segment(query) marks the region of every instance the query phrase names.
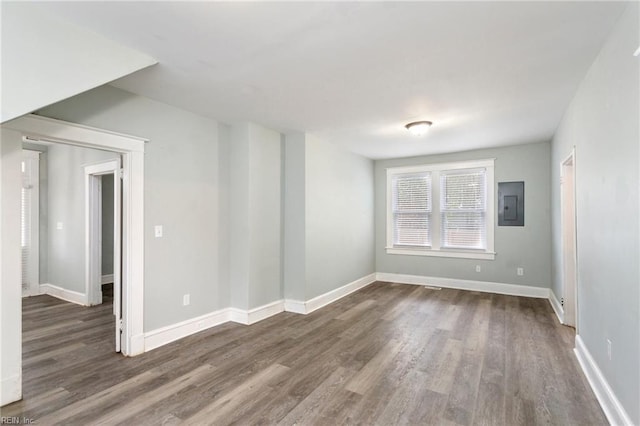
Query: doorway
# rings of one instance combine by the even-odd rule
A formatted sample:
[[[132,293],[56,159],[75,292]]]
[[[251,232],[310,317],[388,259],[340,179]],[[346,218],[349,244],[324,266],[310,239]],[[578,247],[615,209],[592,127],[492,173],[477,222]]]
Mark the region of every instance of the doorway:
[[[577,329],[578,320],[577,313],[578,294],[576,227],[575,175],[575,148],[571,153],[561,164],[561,175],[560,179],[561,189],[561,219],[562,255],[563,297],[562,301],[564,312],[564,323]]]
[[[16,133],[31,142],[37,141],[89,148],[115,153],[121,158],[122,204],[121,278],[122,354],[129,356],[139,355],[145,351],[145,346],[143,322],[144,318],[144,215],[143,211],[144,193],[144,155],[146,139],[122,134],[30,114],[3,124],[3,129],[7,129],[7,135]],[[17,345],[5,351],[20,360],[21,346]],[[9,264],[10,270],[19,273],[21,265],[17,262]],[[19,330],[20,316],[13,315],[11,323],[16,322],[15,330]],[[19,394],[19,384],[14,387]],[[7,246],[7,251],[15,249]],[[16,299],[15,303],[19,305],[20,301]]]
[[[117,158],[97,164],[84,166],[85,180],[85,187],[86,249],[85,258],[87,262],[86,267],[86,292],[89,305],[95,305],[102,304],[102,287],[106,271],[104,267],[109,260],[111,265],[110,272],[113,289],[113,312],[115,319],[115,352],[121,352],[122,317],[121,256],[121,219],[122,215],[121,206],[121,158]],[[109,198],[104,197],[103,187],[108,187],[107,182],[111,184],[112,191]],[[112,252],[105,257],[105,247],[110,247]],[[104,235],[106,228],[110,229],[111,235]]]

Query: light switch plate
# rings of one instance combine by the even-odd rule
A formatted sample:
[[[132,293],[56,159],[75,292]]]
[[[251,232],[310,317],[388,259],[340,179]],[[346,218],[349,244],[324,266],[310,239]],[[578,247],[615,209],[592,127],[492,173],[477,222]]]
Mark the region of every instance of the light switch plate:
[[[162,237],[163,235],[163,226],[161,225],[156,225],[154,228],[155,237],[158,238]]]

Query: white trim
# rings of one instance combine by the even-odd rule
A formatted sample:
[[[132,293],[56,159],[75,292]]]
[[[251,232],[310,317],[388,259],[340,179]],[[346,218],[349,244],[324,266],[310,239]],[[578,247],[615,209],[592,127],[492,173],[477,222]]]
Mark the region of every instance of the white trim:
[[[411,275],[388,273],[376,273],[377,281],[431,286],[492,293],[526,297],[543,298],[549,298],[549,288],[538,287],[501,283],[434,277]]]
[[[230,317],[230,309],[226,308],[217,311],[154,330],[144,334],[144,338],[143,351],[149,351],[188,336],[215,326],[228,322]]]
[[[352,282],[306,301],[291,300],[289,299],[285,300],[284,307],[287,312],[292,312],[302,314],[307,314],[312,312],[338,300],[354,292],[371,284],[376,281],[376,273],[374,273],[358,279]]]
[[[130,340],[131,344],[130,349],[132,354],[141,354],[145,352],[145,335],[146,334],[142,333],[140,334],[132,335]]]
[[[85,306],[89,306],[88,301],[86,294],[66,289],[49,283],[40,284],[40,293],[49,295],[65,301]]]
[[[555,294],[552,289],[549,289],[549,300],[550,304],[558,319],[560,323],[560,324],[564,324],[564,310],[561,303],[557,298]]]
[[[440,163],[430,163],[406,166],[392,167],[385,169],[389,172],[390,170],[394,174],[411,173],[425,171],[425,170],[432,171],[439,171],[455,169],[466,169],[475,168],[494,167],[496,157],[492,158],[488,158],[475,160]]]
[[[496,190],[495,173],[495,158],[443,163],[433,163],[386,168],[386,254],[444,257],[474,259],[495,260],[495,194]],[[441,240],[440,177],[442,172],[467,169],[485,169],[486,185],[486,207],[485,211],[486,221],[486,248],[477,250],[451,249],[441,247]],[[431,201],[432,205],[430,219],[431,247],[421,248],[394,246],[393,235],[392,186],[393,176],[404,174],[421,172],[429,173],[431,177]]]
[[[2,379],[0,383],[0,406],[4,406],[8,404],[22,399],[22,379],[21,375],[15,375]]]
[[[112,274],[106,274],[101,276],[101,285],[106,284],[113,283],[114,277],[114,275]]]
[[[283,300],[278,300],[268,304],[248,310],[244,310],[236,308],[229,308],[230,314],[230,321],[246,325],[250,325],[268,318],[284,311],[285,304]]]
[[[489,260],[494,260],[497,253],[480,250],[471,250],[467,251],[463,250],[454,250],[444,249],[434,250],[418,248],[410,248],[386,247],[386,253],[389,254],[419,256],[445,257],[452,258],[480,259]]]
[[[567,324],[571,326],[575,326],[576,333],[579,333],[578,309],[578,285],[579,281],[577,237],[578,236],[577,221],[576,160],[576,147],[573,146],[571,152],[560,164],[560,198],[561,222],[560,226],[561,240],[561,265],[562,291],[565,303],[567,303],[567,320],[562,324]],[[571,183],[572,197],[570,197],[569,204],[573,209],[573,223],[571,247],[568,251],[565,239],[566,214],[567,200],[565,200],[565,178],[567,174],[565,170],[567,166],[571,166]],[[573,252],[573,256],[571,260],[573,269],[573,289],[567,288],[567,261],[566,257],[569,252]]]
[[[289,299],[284,299],[284,308],[286,312],[301,314],[307,314],[306,302],[297,300]]]
[[[101,191],[102,183],[98,176],[118,173],[120,168],[120,159],[116,158],[83,166],[84,172],[85,189],[84,193],[85,199],[85,291],[91,304],[96,305],[102,303],[102,294],[98,286],[102,284],[101,268],[102,248],[100,243],[102,230],[102,202]],[[114,241],[114,265],[120,264],[120,253],[115,248],[120,247],[120,232],[114,232],[118,239]],[[114,221],[120,217],[120,213],[114,212]],[[120,228],[114,223],[114,231]],[[114,295],[114,299],[119,301],[118,295]],[[114,195],[116,189],[114,184]]]
[[[634,424],[622,405],[609,385],[601,371],[582,340],[580,335],[576,335],[575,341],[576,345],[574,352],[585,375],[608,420],[611,425],[632,425]]]
[[[140,336],[144,334],[144,181],[144,150],[147,139],[137,137],[29,114],[2,124],[3,128],[7,128],[19,131],[33,138],[122,153],[123,182],[122,187],[122,295],[122,319],[123,323],[122,336],[122,353],[131,357],[144,352],[144,345],[140,344]]]
[[[79,146],[100,148],[105,147],[114,148],[121,152],[139,151],[144,153],[144,144],[150,141],[144,138],[110,131],[106,130],[36,115],[29,114],[1,124],[5,127],[22,132],[31,140],[29,142],[43,141],[63,143]]]

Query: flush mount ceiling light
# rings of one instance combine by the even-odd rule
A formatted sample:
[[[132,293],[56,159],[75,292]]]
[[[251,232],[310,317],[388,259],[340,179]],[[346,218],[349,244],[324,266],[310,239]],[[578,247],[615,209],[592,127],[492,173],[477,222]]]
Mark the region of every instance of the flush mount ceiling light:
[[[405,128],[410,131],[413,135],[417,136],[421,136],[427,133],[432,123],[431,121],[415,121],[417,122],[412,122],[405,125]]]

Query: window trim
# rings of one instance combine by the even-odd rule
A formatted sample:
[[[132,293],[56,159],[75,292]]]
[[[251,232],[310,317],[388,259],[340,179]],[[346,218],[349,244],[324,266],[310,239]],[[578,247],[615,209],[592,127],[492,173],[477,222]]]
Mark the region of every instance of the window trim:
[[[386,207],[387,211],[386,224],[386,254],[476,259],[494,260],[496,254],[494,250],[496,218],[495,217],[495,158],[477,160],[427,164],[386,168],[387,190]],[[472,169],[475,168],[486,168],[486,174],[486,226],[486,249],[457,249],[441,247],[440,173],[442,171],[465,169]],[[432,247],[403,247],[393,246],[392,176],[394,175],[420,172],[430,172],[432,177],[431,195],[432,203],[432,226],[431,231]]]

